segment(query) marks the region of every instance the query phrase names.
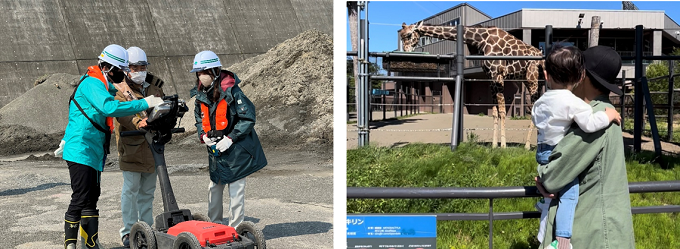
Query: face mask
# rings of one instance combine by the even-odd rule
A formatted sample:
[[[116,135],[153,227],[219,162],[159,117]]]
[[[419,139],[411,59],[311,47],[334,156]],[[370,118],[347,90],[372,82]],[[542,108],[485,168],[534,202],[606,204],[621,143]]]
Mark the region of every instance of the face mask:
[[[209,75],[201,75],[200,74],[199,79],[201,83],[204,87],[209,87],[213,81],[213,78]]]
[[[122,71],[116,71],[111,73],[114,75],[110,75],[110,79],[114,82],[112,83],[118,83],[122,82],[125,76],[124,72]]]
[[[145,71],[141,71],[143,72],[130,72],[129,75],[130,79],[136,84],[140,85],[144,82],[147,75],[147,72]]]

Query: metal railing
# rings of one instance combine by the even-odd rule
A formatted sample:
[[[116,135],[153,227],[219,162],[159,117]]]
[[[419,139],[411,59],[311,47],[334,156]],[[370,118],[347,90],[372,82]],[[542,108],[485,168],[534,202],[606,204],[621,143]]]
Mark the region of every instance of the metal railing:
[[[495,187],[473,188],[457,187],[435,188],[426,188],[370,187],[347,187],[347,199],[378,199],[382,198],[397,199],[489,199],[489,213],[430,213],[422,215],[436,215],[438,220],[489,220],[489,248],[493,248],[493,220],[501,220],[535,218],[540,218],[540,213],[536,211],[526,211],[493,213],[493,200],[503,198],[512,198],[541,197],[536,186],[515,186],[513,187]],[[629,183],[629,193],[670,192],[680,192],[680,181],[657,181],[653,182],[633,182]],[[632,207],[631,212],[635,214],[658,213],[680,213],[680,205],[667,205],[660,206]]]

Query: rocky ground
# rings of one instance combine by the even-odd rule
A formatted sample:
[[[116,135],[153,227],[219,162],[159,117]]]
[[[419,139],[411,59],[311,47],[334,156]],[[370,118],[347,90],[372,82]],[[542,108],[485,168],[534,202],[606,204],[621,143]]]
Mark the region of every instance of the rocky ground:
[[[269,163],[267,167],[248,177],[246,187],[246,219],[254,222],[263,229],[269,248],[332,248],[333,180],[332,145],[333,140],[332,119],[333,91],[332,70],[332,37],[311,29],[276,46],[264,54],[246,60],[227,69],[239,75],[243,91],[256,106],[257,118],[255,129],[260,137]],[[65,161],[50,154],[58,145],[68,122],[68,101],[80,76],[59,73],[40,77],[33,88],[0,109],[0,195],[3,199],[0,208],[7,218],[0,227],[6,234],[0,240],[0,248],[63,248],[63,215],[67,208],[71,192],[69,175]],[[193,98],[186,101],[190,109],[178,124],[187,129],[187,133],[175,135],[166,148],[165,153],[171,180],[180,206],[202,214],[207,213],[207,189],[208,185],[207,156],[205,146],[198,143],[193,112]],[[122,221],[120,214],[120,192],[122,185],[122,174],[117,165],[118,159],[114,143],[102,176],[102,194],[99,201],[100,215],[100,241],[104,248],[121,248],[119,230]],[[154,206],[154,215],[159,214],[163,207],[158,186]]]

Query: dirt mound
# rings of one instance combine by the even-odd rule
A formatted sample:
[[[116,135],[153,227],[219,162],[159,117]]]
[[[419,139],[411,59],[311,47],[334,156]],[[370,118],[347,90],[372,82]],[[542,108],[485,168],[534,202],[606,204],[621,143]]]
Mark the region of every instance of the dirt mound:
[[[7,155],[39,151],[46,151],[56,149],[64,133],[65,128],[68,122],[68,101],[79,79],[77,75],[59,73],[41,77],[34,87],[28,91],[0,109],[0,155]]]
[[[244,92],[257,108],[257,121],[255,127],[264,145],[276,147],[281,146],[297,148],[301,147],[319,149],[330,149],[332,145],[332,130],[333,62],[332,37],[315,30],[310,30],[283,42],[263,54],[234,65],[228,69],[236,73],[242,81],[240,85]],[[37,79],[34,87],[0,109],[0,154],[4,155],[56,149],[68,123],[68,101],[80,76],[60,73],[41,77]],[[194,99],[186,100],[190,109],[181,121],[181,126],[188,130],[185,134],[175,136],[181,143],[196,142],[195,136],[188,137],[196,132],[193,108]]]
[[[59,157],[55,157],[53,154],[49,153],[48,153],[41,156],[30,155],[25,159],[23,160],[28,161],[58,161],[63,159]]]
[[[306,144],[331,145],[333,137],[333,49],[332,37],[316,30],[309,30],[283,42],[272,48],[266,53],[249,59],[229,67],[229,70],[235,72],[242,81],[240,85],[245,94],[255,105],[257,109],[257,116],[256,129],[263,143],[276,146],[289,146]]]
[[[59,133],[46,134],[29,127],[17,125],[0,125],[0,155],[11,155],[39,151],[49,151],[57,148],[61,139],[64,135],[63,131]]]
[[[80,76],[60,73],[49,75],[47,78],[41,77],[42,83],[38,84],[0,109],[0,125],[15,125],[29,127],[34,129],[38,132],[47,134],[63,132],[68,122],[68,105],[70,95],[73,93],[74,87],[78,82]]]

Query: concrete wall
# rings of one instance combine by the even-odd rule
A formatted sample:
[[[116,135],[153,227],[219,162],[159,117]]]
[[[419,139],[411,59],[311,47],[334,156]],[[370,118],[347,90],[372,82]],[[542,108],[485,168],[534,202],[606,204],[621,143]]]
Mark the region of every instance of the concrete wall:
[[[145,50],[151,63],[149,71],[158,75],[166,81],[164,88],[166,93],[177,94],[186,99],[196,77],[189,72],[195,54],[203,50],[211,50],[217,53],[226,67],[267,51],[274,46],[309,29],[317,29],[332,36],[332,0],[223,0],[219,1],[145,0],[102,1],[80,0],[0,0],[0,24],[0,77],[0,108],[31,88],[37,78],[46,74],[58,73],[83,74],[87,67],[96,63],[96,58],[105,46],[114,43],[124,47],[137,46]]]

